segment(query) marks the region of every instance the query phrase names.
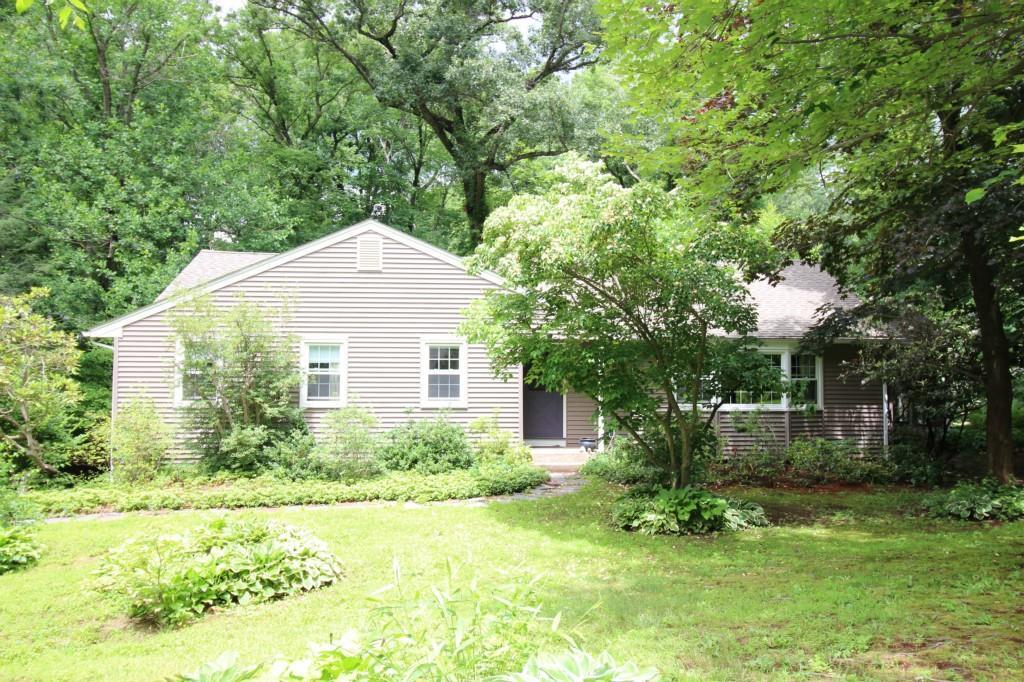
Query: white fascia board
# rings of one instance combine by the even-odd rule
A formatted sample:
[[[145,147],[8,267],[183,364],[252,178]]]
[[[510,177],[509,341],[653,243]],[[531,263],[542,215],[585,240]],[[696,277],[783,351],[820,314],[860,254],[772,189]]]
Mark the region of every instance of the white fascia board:
[[[182,301],[195,295],[212,292],[261,273],[283,264],[367,232],[372,231],[466,271],[467,267],[462,258],[408,234],[385,225],[373,219],[368,219],[288,251],[239,269],[174,296],[152,303],[133,312],[114,319],[83,332],[83,336],[94,338],[114,338],[119,336],[124,326],[169,309]],[[500,287],[505,281],[496,273],[484,271],[474,275]]]

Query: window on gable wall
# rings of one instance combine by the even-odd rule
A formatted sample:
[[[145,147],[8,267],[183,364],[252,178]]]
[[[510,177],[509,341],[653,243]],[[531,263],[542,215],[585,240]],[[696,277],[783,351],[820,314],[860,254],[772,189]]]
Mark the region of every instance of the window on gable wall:
[[[302,407],[341,407],[345,401],[345,381],[344,376],[345,366],[344,341],[340,339],[307,339],[303,342],[301,359],[303,372],[305,379],[302,389],[300,402]]]

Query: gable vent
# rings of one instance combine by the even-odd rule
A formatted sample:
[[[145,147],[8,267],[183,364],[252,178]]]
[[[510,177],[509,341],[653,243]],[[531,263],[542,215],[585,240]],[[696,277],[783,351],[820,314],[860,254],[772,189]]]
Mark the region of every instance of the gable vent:
[[[368,234],[359,237],[357,241],[357,271],[382,271],[382,253],[383,249],[382,240],[379,235],[372,234]]]

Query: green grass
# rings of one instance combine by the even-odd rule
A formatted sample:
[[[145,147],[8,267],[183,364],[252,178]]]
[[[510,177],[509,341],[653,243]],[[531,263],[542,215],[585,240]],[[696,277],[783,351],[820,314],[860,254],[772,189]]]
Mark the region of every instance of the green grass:
[[[545,574],[542,591],[548,613],[558,612],[586,648],[660,668],[666,679],[955,679],[1020,679],[1024,674],[1024,572],[1024,524],[981,525],[908,516],[921,496],[908,492],[810,493],[736,489],[728,493],[757,500],[787,525],[709,538],[648,538],[617,532],[606,521],[615,489],[594,483],[576,495],[478,508],[452,505],[228,512],[274,518],[303,526],[327,541],[346,566],[347,577],[332,587],[289,600],[220,612],[179,630],[156,632],[136,627],[90,588],[91,574],[105,552],[131,534],[178,531],[216,513],[194,512],[58,522],[38,529],[45,553],[36,568],[0,577],[0,679],[159,679],[234,649],[246,663],[304,654],[308,642],[324,642],[358,625],[370,606],[368,594],[390,581],[393,557],[399,560],[407,586],[422,587],[442,582],[448,557],[461,565],[461,574],[494,580],[502,569],[518,566]]]

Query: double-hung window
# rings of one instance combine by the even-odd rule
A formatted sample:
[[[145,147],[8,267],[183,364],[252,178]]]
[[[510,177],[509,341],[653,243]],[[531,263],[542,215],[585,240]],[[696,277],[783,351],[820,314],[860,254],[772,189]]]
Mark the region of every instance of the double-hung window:
[[[767,348],[759,350],[781,374],[783,381],[783,390],[759,388],[755,386],[746,387],[732,391],[722,402],[721,410],[781,410],[811,406],[822,407],[822,365],[821,358],[812,354],[798,353],[788,348]]]
[[[465,407],[467,403],[467,346],[461,339],[455,338],[423,339],[423,357],[421,406],[426,407]]]
[[[343,337],[305,337],[302,342],[301,363],[303,378],[300,395],[300,406],[305,407],[318,407],[331,408],[344,406],[346,398],[346,384],[345,380],[347,343]]]
[[[819,374],[819,359],[815,355],[792,353],[790,357],[790,379],[789,402],[791,406],[818,405],[820,381]]]
[[[191,354],[187,356],[184,348],[181,342],[177,340],[175,350],[175,372],[174,403],[179,406],[183,406],[203,397],[203,382],[209,379],[209,370],[214,367],[214,360],[203,355]]]
[[[782,407],[784,398],[783,394],[776,390],[768,390],[753,386],[743,389],[738,389],[730,393],[722,403],[726,405],[757,405],[763,407]],[[784,354],[780,352],[765,352],[764,354],[772,366],[780,372],[784,374]]]

